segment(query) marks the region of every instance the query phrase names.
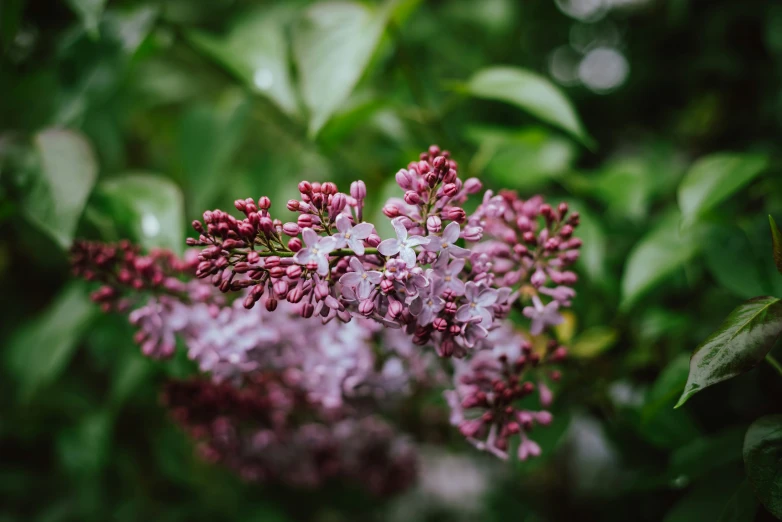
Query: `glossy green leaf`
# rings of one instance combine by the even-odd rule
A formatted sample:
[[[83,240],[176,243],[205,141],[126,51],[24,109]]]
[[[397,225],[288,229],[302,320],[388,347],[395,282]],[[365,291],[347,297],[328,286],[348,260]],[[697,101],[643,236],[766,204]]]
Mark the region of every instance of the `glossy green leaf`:
[[[589,358],[596,357],[610,348],[616,343],[618,335],[617,331],[612,328],[604,326],[597,326],[584,331],[575,340],[572,344],[569,353],[573,356],[579,358]]]
[[[678,200],[684,223],[691,224],[700,216],[720,203],[747,184],[766,169],[769,160],[763,155],[749,154],[719,153],[699,159],[692,165],[679,187],[678,194]]]
[[[707,387],[741,374],[751,369],[764,359],[782,332],[782,300],[772,297],[756,297],[742,304],[731,313],[721,327],[700,345],[692,355],[687,383],[676,407],[683,405],[691,396]]]
[[[98,36],[98,26],[106,4],[106,0],[66,0],[73,10],[80,18],[85,29],[91,36]]]
[[[219,36],[196,30],[187,31],[187,38],[195,47],[219,63],[256,93],[266,96],[285,112],[292,115],[298,115],[299,111],[295,92],[289,70],[288,44],[285,36],[286,26],[292,18],[292,11],[286,6],[272,8],[264,7],[256,8],[237,18],[226,34]]]
[[[756,498],[748,481],[746,479],[737,489],[723,509],[719,522],[752,522],[755,518],[758,508],[758,503]]]
[[[20,382],[19,398],[23,401],[27,401],[40,389],[54,381],[64,370],[74,351],[81,336],[97,314],[98,308],[90,301],[85,283],[77,282],[68,285],[48,308],[30,322],[17,330],[8,342],[6,354],[7,365]]]
[[[143,173],[131,173],[120,178],[111,179],[101,183],[98,188],[103,200],[124,223],[134,239],[145,248],[167,248],[179,253],[183,251],[185,238],[183,197],[179,188],[172,181],[159,176]]]
[[[353,2],[327,2],[314,4],[305,11],[293,28],[293,52],[299,76],[301,93],[310,113],[308,131],[314,137],[349,96],[363,73],[379,43],[389,16],[391,3],[387,3],[382,7],[376,8]]]
[[[474,97],[501,101],[515,105],[542,120],[566,131],[589,147],[593,147],[593,142],[582,125],[576,112],[571,103],[561,90],[544,77],[524,69],[512,67],[490,67],[479,71],[472,76],[466,86],[469,93]]]
[[[743,452],[746,471],[750,483],[757,497],[770,513],[776,517],[782,519],[782,458],[782,415],[770,415],[761,418],[754,422],[748,430],[745,438]]]
[[[782,273],[782,233],[778,227],[772,216],[769,216],[772,237],[773,251],[773,257],[777,268],[780,273]]]
[[[691,231],[681,232],[679,224],[680,220],[679,214],[674,212],[669,214],[658,223],[656,227],[635,245],[628,258],[622,280],[622,307],[627,308],[663,280],[678,270],[698,252],[699,244],[695,240]]]
[[[38,133],[33,140],[40,157],[40,164],[23,199],[24,210],[29,220],[51,235],[62,248],[70,247],[80,217],[97,177],[98,167],[94,152],[88,141],[79,133],[71,130],[49,129]]]

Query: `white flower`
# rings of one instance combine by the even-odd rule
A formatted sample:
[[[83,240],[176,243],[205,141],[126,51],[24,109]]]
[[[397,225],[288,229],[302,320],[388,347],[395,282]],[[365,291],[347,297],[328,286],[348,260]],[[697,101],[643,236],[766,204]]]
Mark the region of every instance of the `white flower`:
[[[408,233],[402,222],[403,218],[395,218],[392,223],[397,235],[397,239],[386,239],[378,245],[378,251],[383,255],[387,257],[394,255],[398,253],[400,258],[404,261],[407,267],[410,268],[414,266],[416,261],[416,254],[412,247],[426,244],[429,240],[421,236],[412,236],[408,237]]]
[[[329,272],[329,263],[328,254],[332,252],[337,246],[337,240],[332,236],[328,236],[320,237],[315,231],[310,228],[305,228],[302,232],[303,239],[307,247],[296,253],[293,259],[297,264],[306,265],[313,262],[317,264],[317,273],[322,276],[326,276]]]
[[[337,239],[339,248],[346,246],[360,256],[364,254],[365,250],[363,240],[368,238],[371,234],[374,228],[372,224],[368,223],[363,223],[353,226],[348,216],[344,214],[340,214],[336,220],[336,227],[340,233],[333,236]]]
[[[440,251],[446,255],[451,255],[458,258],[469,257],[470,251],[464,248],[454,245],[459,238],[461,230],[460,226],[457,222],[452,222],[445,227],[441,236],[432,235],[428,236],[429,242],[425,247],[426,250],[436,252]]]

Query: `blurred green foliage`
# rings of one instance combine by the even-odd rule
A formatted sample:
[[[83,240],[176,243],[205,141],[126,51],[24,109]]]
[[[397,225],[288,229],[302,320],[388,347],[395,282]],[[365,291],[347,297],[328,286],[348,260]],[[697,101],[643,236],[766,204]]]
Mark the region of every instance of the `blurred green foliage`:
[[[144,245],[182,249],[187,223],[207,208],[226,207],[237,197],[270,195],[279,207],[293,193],[298,179],[366,180],[375,204],[394,192],[393,173],[433,142],[451,150],[466,175],[479,175],[487,186],[562,198],[582,214],[579,293],[567,337],[574,351],[555,411],[557,424],[540,435],[545,457],[513,467],[494,481],[476,512],[453,511],[431,499],[417,513],[426,520],[756,520],[771,520],[752,492],[768,507],[780,500],[780,471],[765,464],[780,454],[778,435],[771,437],[782,406],[782,379],[769,364],[697,394],[682,409],[672,410],[688,379],[688,356],[742,300],[759,295],[782,296],[782,277],[774,267],[767,215],[782,219],[782,174],[777,147],[782,130],[782,4],[760,0],[601,1],[602,11],[582,19],[567,14],[577,0],[482,0],[350,2],[215,0],[67,0],[4,0],[0,5],[0,268],[2,352],[0,392],[0,521],[133,520],[393,520],[394,506],[343,489],[305,493],[250,486],[196,459],[190,442],[167,420],[155,397],[163,379],[193,372],[185,359],[152,365],[133,346],[131,329],[121,318],[100,316],[88,300],[85,286],[68,281],[67,247],[75,236],[112,240],[128,237]],[[624,56],[630,74],[611,89],[588,88],[595,73],[586,68],[591,51],[608,47]],[[575,82],[553,79],[556,50],[582,57]],[[439,442],[417,419],[409,429],[424,442]],[[451,450],[471,451],[453,438]]]

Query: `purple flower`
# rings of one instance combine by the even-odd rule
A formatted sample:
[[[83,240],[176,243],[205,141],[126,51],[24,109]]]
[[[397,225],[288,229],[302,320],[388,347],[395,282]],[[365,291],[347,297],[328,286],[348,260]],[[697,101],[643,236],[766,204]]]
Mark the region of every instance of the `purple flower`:
[[[374,227],[369,223],[362,223],[352,226],[350,220],[346,214],[340,214],[336,220],[336,228],[341,232],[333,237],[337,238],[339,248],[346,246],[360,256],[364,254],[365,250],[363,240],[368,238],[372,232]]]
[[[431,284],[428,291],[424,292],[419,292],[419,295],[410,303],[410,311],[413,315],[417,316],[418,324],[424,326],[430,324],[439,312],[445,307],[445,301],[433,293]]]
[[[302,232],[302,236],[307,247],[296,253],[293,259],[297,264],[306,265],[313,262],[317,264],[317,273],[322,276],[328,275],[329,270],[329,263],[328,254],[332,252],[337,246],[337,240],[332,236],[328,236],[320,237],[315,231],[310,228],[305,228]]]
[[[465,283],[458,277],[465,264],[465,259],[456,259],[449,264],[447,255],[441,255],[434,264],[435,285],[436,289],[434,293],[439,294],[447,290],[458,296],[465,294]]]
[[[560,324],[563,320],[562,316],[558,313],[559,304],[556,300],[552,300],[551,302],[544,306],[538,296],[533,296],[532,300],[534,306],[528,306],[523,309],[523,314],[532,320],[530,331],[531,335],[539,335],[546,327]]]
[[[354,287],[356,296],[359,300],[363,300],[367,298],[376,285],[380,283],[383,277],[383,273],[376,271],[367,271],[359,260],[355,257],[351,257],[349,262],[350,266],[353,271],[345,274],[340,278],[340,282],[344,287]]]
[[[451,255],[458,258],[469,257],[470,251],[464,248],[454,245],[459,238],[461,230],[460,226],[457,222],[452,222],[445,227],[441,236],[432,235],[428,236],[429,242],[425,247],[426,250],[435,252],[439,251],[446,255]]]
[[[472,318],[477,316],[481,317],[481,323],[487,326],[491,324],[493,317],[493,311],[490,307],[497,301],[498,295],[498,291],[488,288],[482,288],[473,282],[467,282],[466,287],[465,296],[468,302],[457,309],[456,320],[465,322]]]
[[[378,246],[378,251],[383,255],[388,257],[398,253],[400,258],[404,261],[407,267],[410,268],[414,266],[416,261],[416,254],[412,247],[426,244],[429,240],[421,236],[412,236],[408,237],[408,232],[403,223],[404,218],[395,218],[391,222],[397,234],[397,239],[387,239],[381,242]]]
[[[487,337],[488,331],[476,321],[465,323],[462,333],[463,344],[470,348],[474,347],[477,342]]]

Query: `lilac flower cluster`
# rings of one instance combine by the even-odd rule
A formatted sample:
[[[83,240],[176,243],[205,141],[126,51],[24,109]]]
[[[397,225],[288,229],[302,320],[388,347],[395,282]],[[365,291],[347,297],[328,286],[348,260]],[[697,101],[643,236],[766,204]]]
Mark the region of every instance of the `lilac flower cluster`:
[[[298,183],[300,198],[286,203],[297,219],[284,222],[271,216],[269,198],[236,200],[242,219],[220,210],[205,211],[203,222],[193,222],[200,236],[187,242],[202,249],[180,261],[170,254],[156,253],[144,257],[134,247],[80,243],[73,249],[76,274],[104,283],[93,297],[107,309],[128,311],[144,353],[157,358],[172,355],[178,338],[202,372],[211,374],[215,386],[240,392],[268,373],[324,415],[339,417],[342,426],[362,424],[377,407],[409,396],[416,389],[440,387],[453,375],[453,389],[445,392],[454,426],[476,447],[506,459],[517,443],[515,454],[522,460],[541,453],[529,435],[535,426],[551,423],[552,383],[561,378],[556,366],[566,357],[567,349],[554,341],[550,330],[562,321],[560,310],[571,305],[576,274],[569,269],[578,258],[581,241],[573,235],[580,218],[564,202],[552,208],[539,195],[523,201],[514,192],[486,193],[474,212],[467,214],[462,205],[482,188],[475,177],[462,182],[449,153],[434,146],[395,175],[404,197],[390,199],[382,209],[396,236],[382,239],[373,224],[363,221],[367,189],[362,181],[353,182],[348,193],[340,193],[334,183]],[[235,453],[220,452],[220,460],[238,469],[248,446],[232,442]],[[321,424],[325,439],[334,442],[336,424]],[[515,329],[507,318],[514,307],[524,319]],[[298,444],[294,435],[288,432],[292,449]]]
[[[225,465],[248,481],[281,483],[296,487],[315,488],[335,479],[361,485],[376,495],[390,495],[406,489],[416,480],[417,454],[407,438],[395,432],[388,424],[376,417],[350,418],[335,410],[324,412],[310,402],[286,377],[271,373],[255,373],[241,389],[227,384],[219,384],[204,380],[174,381],[167,384],[161,399],[176,422],[198,441],[201,455],[208,461]]]
[[[486,277],[486,264],[467,266],[471,251],[456,244],[462,238],[479,241],[482,230],[480,226],[460,227],[468,217],[461,204],[482,186],[475,177],[462,183],[449,153],[434,146],[418,160],[396,174],[396,181],[405,192],[403,199],[389,201],[382,212],[390,218],[396,237],[381,240],[373,224],[362,222],[366,189],[364,182],[352,182],[349,194],[339,192],[335,183],[298,183],[301,199],[288,201],[287,209],[299,213],[295,223],[271,219],[269,198],[237,200],[234,205],[246,216],[240,220],[221,210],[204,212],[204,222],[193,222],[200,238],[189,243],[204,247],[196,276],[208,279],[223,292],[250,288],[243,305],[250,308],[263,297],[266,310],[274,311],[282,298],[297,306],[302,317],[320,315],[326,322],[336,317],[346,323],[354,317],[367,317],[387,327],[402,328],[412,335],[415,345],[433,344],[439,355],[463,357],[506,315],[516,296],[509,288],[492,288],[492,278]]]

